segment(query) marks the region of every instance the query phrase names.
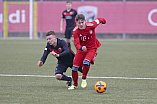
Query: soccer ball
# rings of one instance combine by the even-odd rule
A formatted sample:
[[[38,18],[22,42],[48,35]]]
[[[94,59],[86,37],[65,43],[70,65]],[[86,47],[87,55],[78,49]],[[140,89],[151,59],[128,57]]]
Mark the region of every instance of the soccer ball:
[[[97,83],[96,81],[95,87],[95,91],[99,93],[102,93],[106,91],[107,87],[106,83],[102,81],[98,81]]]

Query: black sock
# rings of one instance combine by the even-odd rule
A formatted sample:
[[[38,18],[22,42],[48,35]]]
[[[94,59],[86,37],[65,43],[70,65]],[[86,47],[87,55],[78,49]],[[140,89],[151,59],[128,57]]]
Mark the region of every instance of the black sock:
[[[71,77],[65,76],[63,73],[63,76],[61,80],[70,81],[71,79]]]

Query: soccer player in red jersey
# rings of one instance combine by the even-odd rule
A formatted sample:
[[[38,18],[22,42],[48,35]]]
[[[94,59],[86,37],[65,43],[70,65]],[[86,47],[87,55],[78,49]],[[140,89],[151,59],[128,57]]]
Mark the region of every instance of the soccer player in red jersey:
[[[87,82],[86,80],[87,74],[89,70],[90,66],[90,64],[94,64],[94,60],[97,55],[97,48],[101,46],[101,44],[96,37],[95,32],[95,28],[100,24],[106,24],[106,20],[103,18],[98,18],[96,19],[92,22],[86,22],[85,20],[85,16],[82,14],[78,14],[75,19],[76,21],[77,26],[73,29],[74,40],[75,46],[77,50],[77,52],[74,59],[73,63],[72,72],[72,76],[74,83],[71,87],[67,88],[70,90],[77,89],[78,87],[78,70],[79,66],[83,66],[83,71],[81,87],[84,88],[87,86]]]

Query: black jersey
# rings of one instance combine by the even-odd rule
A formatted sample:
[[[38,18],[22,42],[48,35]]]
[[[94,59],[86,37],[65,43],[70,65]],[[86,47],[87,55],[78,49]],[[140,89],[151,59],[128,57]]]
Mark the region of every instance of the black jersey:
[[[47,45],[45,49],[42,58],[41,56],[41,60],[44,64],[46,60],[49,53],[53,51],[57,53],[58,55],[59,53],[59,57],[55,57],[58,59],[58,63],[64,63],[68,65],[72,64],[73,63],[73,59],[75,55],[73,51],[68,47],[68,45],[64,40],[60,39],[57,38],[57,46],[55,47],[51,45],[47,42]]]
[[[75,16],[77,15],[77,11],[73,9],[72,8],[69,12],[66,10],[65,9],[62,13],[62,18],[66,19],[66,29],[73,29],[75,26]]]

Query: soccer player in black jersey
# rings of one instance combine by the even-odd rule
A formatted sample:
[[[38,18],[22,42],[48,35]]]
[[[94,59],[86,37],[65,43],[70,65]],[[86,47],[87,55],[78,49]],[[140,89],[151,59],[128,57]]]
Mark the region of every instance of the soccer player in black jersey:
[[[43,65],[45,62],[49,53],[50,53],[55,57],[58,59],[58,60],[55,72],[56,79],[61,80],[67,81],[67,87],[70,87],[72,82],[72,78],[65,75],[62,73],[66,72],[66,71],[68,67],[72,68],[73,64],[73,60],[75,55],[73,51],[69,48],[67,43],[63,40],[58,38],[55,36],[55,32],[54,31],[50,31],[46,34],[46,38],[48,42],[47,41],[47,45],[45,49],[42,57],[41,58],[41,59],[37,64],[39,67]],[[79,71],[82,72],[82,67],[81,68],[80,66]]]
[[[69,0],[66,2],[66,5],[67,9],[62,12],[62,16],[60,26],[60,32],[64,31],[63,30],[64,18],[66,21],[66,27],[65,34],[64,34],[66,39],[66,43],[67,42],[69,47],[71,47],[70,42],[70,37],[73,41],[73,35],[72,31],[75,26],[75,16],[77,15],[77,11],[71,8],[72,6],[72,2]]]

